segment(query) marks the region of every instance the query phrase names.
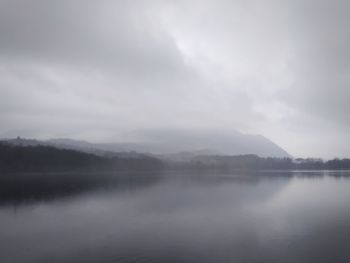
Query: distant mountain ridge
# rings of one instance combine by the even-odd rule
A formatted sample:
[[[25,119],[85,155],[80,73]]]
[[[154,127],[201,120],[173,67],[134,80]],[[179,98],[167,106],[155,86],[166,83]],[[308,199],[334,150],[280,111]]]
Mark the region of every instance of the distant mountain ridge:
[[[211,154],[224,155],[234,155],[255,154],[261,157],[291,157],[291,155],[272,141],[261,135],[244,134],[236,131],[223,131],[217,130],[195,131],[173,130],[148,130],[134,133],[134,143],[117,144],[118,147],[124,147],[129,150],[131,149],[138,152],[150,152],[156,154],[167,155],[177,153],[186,152],[207,151]]]
[[[145,157],[145,154],[137,153],[133,151],[126,152],[120,151],[110,151],[102,149],[95,145],[95,144],[84,141],[79,140],[67,139],[54,139],[46,140],[26,139],[18,137],[16,139],[12,139],[2,140],[1,141],[14,145],[19,146],[49,146],[61,149],[73,150],[105,157],[111,157],[132,158],[136,158]]]
[[[237,155],[254,154],[263,157],[276,157],[280,158],[292,156],[275,143],[261,135],[256,135],[244,134],[237,132],[226,133],[222,132],[204,132],[198,133],[194,132],[164,131],[147,131],[136,135],[134,141],[115,143],[92,143],[80,140],[66,139],[52,139],[43,141],[30,139],[24,139],[20,138],[5,140],[9,143],[16,145],[30,146],[41,145],[45,145],[63,149],[70,149],[90,153],[101,156],[136,157],[144,155],[149,155],[156,156],[162,159],[180,161],[187,160],[199,155]]]

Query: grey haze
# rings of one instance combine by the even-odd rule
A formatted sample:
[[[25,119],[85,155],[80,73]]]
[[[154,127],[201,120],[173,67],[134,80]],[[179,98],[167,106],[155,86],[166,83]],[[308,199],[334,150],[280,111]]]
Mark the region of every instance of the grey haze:
[[[349,117],[350,69],[349,1],[269,0],[218,0],[138,1],[80,0],[70,1],[0,0],[0,137],[7,138],[17,135],[42,139],[57,138],[69,138],[101,142],[127,142],[137,134],[146,134],[150,131],[173,130],[189,133],[213,132],[260,134],[272,140],[294,156],[341,157],[350,155]]]

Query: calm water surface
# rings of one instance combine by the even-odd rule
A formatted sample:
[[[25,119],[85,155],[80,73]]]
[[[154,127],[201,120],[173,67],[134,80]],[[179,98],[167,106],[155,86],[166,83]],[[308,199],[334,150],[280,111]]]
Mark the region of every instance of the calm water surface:
[[[5,203],[0,204],[0,263],[35,262],[47,262],[170,262],[293,262],[350,262],[350,172],[329,172],[261,173],[253,175],[238,173],[220,173],[192,174],[184,172],[160,175],[142,174],[121,180],[114,187],[91,189],[74,194]]]

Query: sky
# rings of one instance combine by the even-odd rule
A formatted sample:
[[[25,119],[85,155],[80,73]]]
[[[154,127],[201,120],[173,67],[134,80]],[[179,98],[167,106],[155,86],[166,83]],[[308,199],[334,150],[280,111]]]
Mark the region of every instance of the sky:
[[[96,142],[123,141],[136,131],[159,130],[183,130],[198,131],[215,130],[262,135],[272,140],[294,156],[331,158],[350,156],[350,66],[349,1],[335,0],[175,0],[65,0],[55,1],[33,0],[0,0],[0,138],[20,136],[43,139],[52,138],[73,138]]]

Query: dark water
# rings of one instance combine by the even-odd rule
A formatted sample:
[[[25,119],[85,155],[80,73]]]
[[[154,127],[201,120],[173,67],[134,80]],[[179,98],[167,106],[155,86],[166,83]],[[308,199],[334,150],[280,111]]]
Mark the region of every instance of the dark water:
[[[121,180],[112,187],[91,189],[74,194],[56,196],[52,198],[32,198],[27,201],[0,204],[0,263],[17,262],[141,262],[314,262],[350,262],[350,176],[350,172],[297,172],[292,174],[275,172],[251,175],[236,173],[191,174],[185,173],[159,175],[143,174]]]

